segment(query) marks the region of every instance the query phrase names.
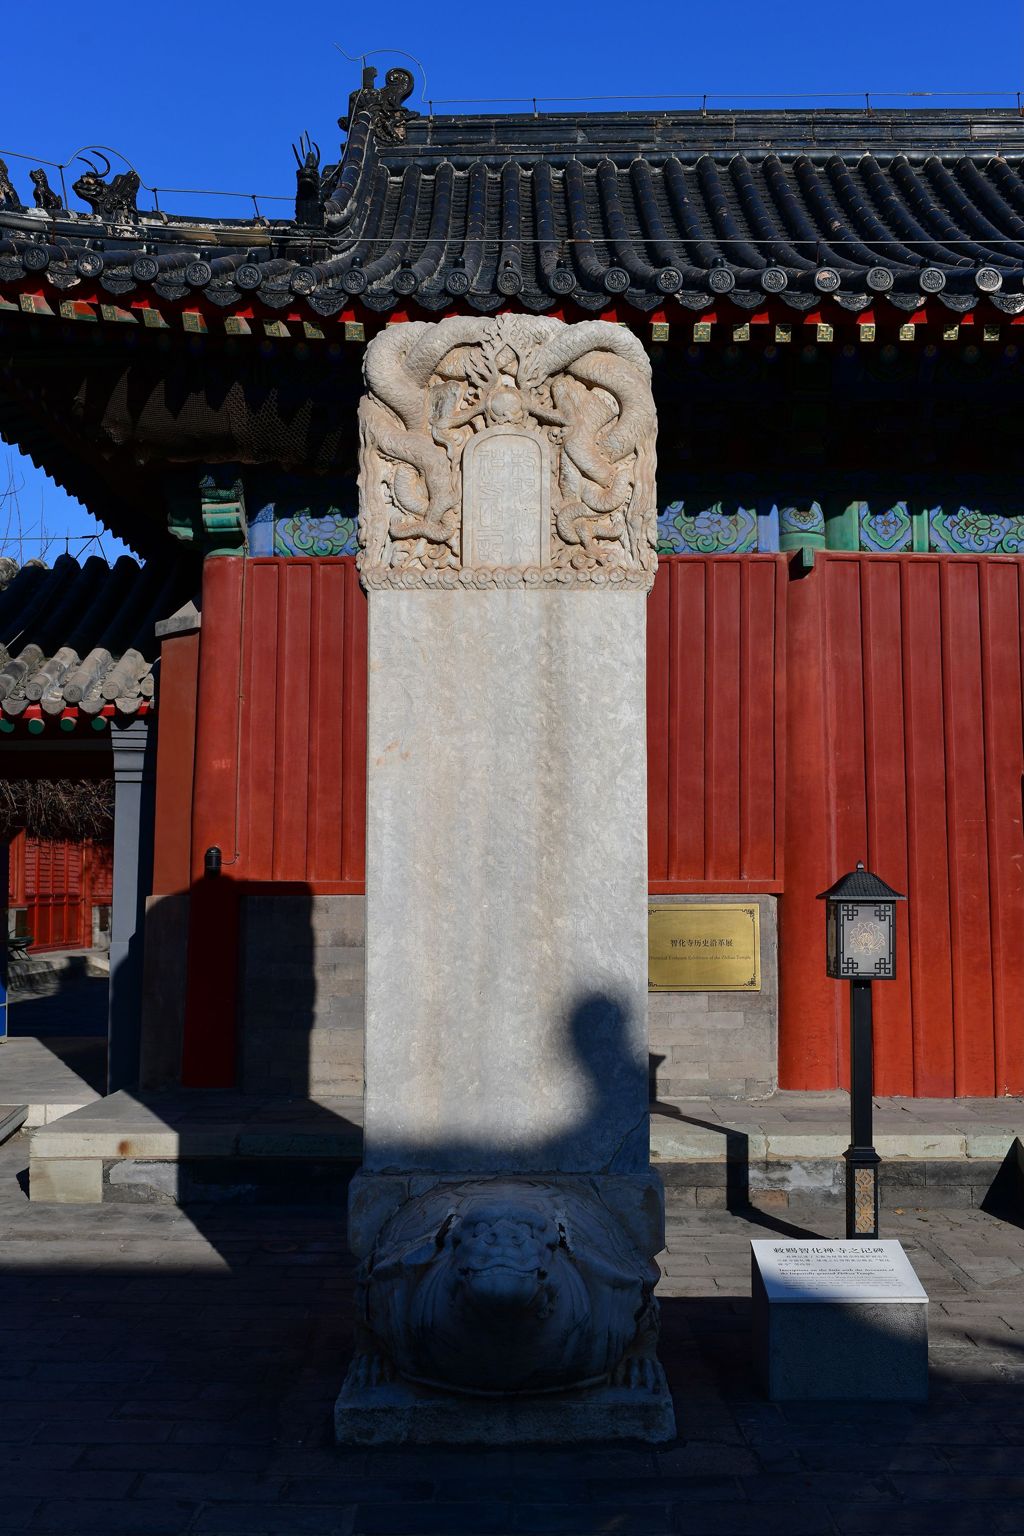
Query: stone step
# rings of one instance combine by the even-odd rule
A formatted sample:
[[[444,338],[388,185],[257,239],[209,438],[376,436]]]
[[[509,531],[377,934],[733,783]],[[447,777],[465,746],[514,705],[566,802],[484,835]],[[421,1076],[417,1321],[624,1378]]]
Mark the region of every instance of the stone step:
[[[120,1091],[34,1130],[31,1147],[31,1198],[79,1203],[108,1200],[282,1199],[293,1203],[340,1199],[362,1152],[362,1097],[321,1095],[315,1100],[210,1092],[137,1095]],[[651,1108],[651,1159],[676,1198],[690,1204],[735,1206],[750,1202],[777,1207],[806,1194],[823,1200],[843,1199],[846,1097],[780,1096],[761,1103],[683,1101]],[[882,1202],[910,1207],[980,1205],[1008,1155],[1020,1156],[1024,1101],[947,1101],[945,1122],[927,1107],[907,1109],[914,1101],[878,1101],[876,1146],[883,1159]]]
[[[8,990],[10,999],[52,996],[60,992],[67,992],[86,981],[109,978],[109,955],[106,950],[91,949],[78,951],[56,951],[39,954],[29,953],[22,958],[10,960],[8,970]]]
[[[14,1135],[26,1123],[29,1109],[29,1105],[0,1105],[0,1145]]]

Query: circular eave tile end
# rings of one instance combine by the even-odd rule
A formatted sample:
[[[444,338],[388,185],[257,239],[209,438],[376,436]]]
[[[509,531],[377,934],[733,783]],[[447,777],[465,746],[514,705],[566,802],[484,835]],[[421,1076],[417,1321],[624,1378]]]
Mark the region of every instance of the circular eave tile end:
[[[1003,281],[1002,273],[996,267],[982,266],[975,273],[975,285],[981,293],[994,293],[1001,289]]]
[[[708,274],[707,281],[709,290],[716,294],[724,294],[733,290],[736,284],[736,280],[732,271],[725,267],[712,268]]]
[[[875,292],[888,292],[894,287],[894,273],[889,268],[882,266],[874,266],[869,269],[866,275],[867,288]]]
[[[763,290],[768,293],[776,293],[784,291],[788,285],[788,276],[785,270],[780,267],[773,266],[765,269],[761,274],[760,283]]]
[[[920,289],[926,293],[939,293],[946,287],[946,279],[944,273],[936,267],[927,267],[920,273],[919,282]]]
[[[629,275],[624,269],[617,267],[610,267],[604,275],[603,286],[608,293],[623,293],[629,288]]]
[[[827,294],[836,292],[841,287],[841,278],[839,272],[830,267],[823,267],[814,272],[814,285],[817,291]]]

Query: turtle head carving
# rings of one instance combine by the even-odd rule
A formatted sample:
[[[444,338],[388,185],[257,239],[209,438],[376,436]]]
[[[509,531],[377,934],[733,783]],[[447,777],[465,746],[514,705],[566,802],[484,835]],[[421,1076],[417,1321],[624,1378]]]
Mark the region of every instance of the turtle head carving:
[[[437,1187],[404,1205],[384,1227],[364,1270],[361,1289],[363,1322],[398,1375],[451,1390],[493,1394],[551,1391],[607,1380],[654,1316],[651,1269],[601,1202],[580,1186],[569,1190],[534,1181],[497,1179]]]
[[[451,1236],[453,1262],[468,1306],[497,1315],[545,1310],[550,1304],[549,1288],[552,1270],[556,1269],[560,1235],[555,1221],[515,1205],[498,1205],[472,1213],[454,1227]]]

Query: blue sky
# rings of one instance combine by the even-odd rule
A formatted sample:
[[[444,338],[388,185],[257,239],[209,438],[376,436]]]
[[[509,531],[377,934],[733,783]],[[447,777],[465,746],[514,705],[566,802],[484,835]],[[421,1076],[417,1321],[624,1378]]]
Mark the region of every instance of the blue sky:
[[[0,98],[0,150],[27,202],[27,166],[13,151],[62,162],[83,144],[103,144],[123,151],[149,186],[294,196],[292,141],[307,128],[332,160],[341,137],[336,125],[360,70],[333,46],[336,42],[351,55],[391,48],[368,59],[382,69],[403,61],[425,76],[409,105],[427,109],[420,96],[433,100],[435,111],[530,110],[532,97],[549,98],[541,110],[590,110],[608,106],[667,107],[711,93],[713,106],[861,104],[865,90],[881,105],[954,105],[1010,103],[1024,86],[1024,0],[989,0],[977,25],[960,0],[900,0],[868,10],[794,0],[780,10],[759,0],[663,5],[566,0],[556,6],[444,6],[397,0],[377,12],[313,0],[291,7],[263,0],[217,7],[180,0],[171,8],[110,0],[98,11],[73,0],[51,0],[41,35],[22,6],[5,30],[4,88]],[[18,491],[25,542],[53,534],[48,557],[100,530],[92,516],[12,449],[0,445],[0,496],[12,471]],[[164,192],[162,206],[224,213],[245,207],[242,201]],[[455,105],[452,98],[513,98],[491,108],[479,101]],[[122,549],[108,533],[102,547],[112,557]],[[289,205],[267,201],[264,211],[271,217]],[[904,92],[934,93],[914,100],[896,100]],[[8,511],[0,505],[0,544]]]

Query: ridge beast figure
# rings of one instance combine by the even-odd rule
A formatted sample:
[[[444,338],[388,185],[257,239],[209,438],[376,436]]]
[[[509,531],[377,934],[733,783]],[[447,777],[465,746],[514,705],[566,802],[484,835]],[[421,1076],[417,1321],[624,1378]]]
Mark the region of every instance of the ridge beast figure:
[[[138,218],[137,198],[140,187],[140,176],[133,170],[116,174],[109,183],[104,178],[110,173],[110,162],[102,152],[96,151],[105,162],[103,171],[83,156],[88,170],[73,183],[73,191],[85,202],[89,204],[94,215],[109,221],[126,220],[133,222]]]
[[[296,178],[295,218],[297,224],[319,227],[324,223],[323,203],[325,186],[329,175],[321,173],[321,154],[319,145],[312,141],[308,132],[301,136],[298,145],[291,144],[297,167]],[[327,167],[327,173],[333,172],[337,167]]]
[[[46,172],[42,167],[30,171],[30,179],[33,184],[33,196],[36,207],[48,212],[54,212],[63,209],[62,199],[49,185]]]
[[[0,158],[0,210],[6,209],[13,211],[20,211],[23,207],[10,177],[6,163]]]
[[[368,110],[372,113],[374,132],[383,143],[397,144],[405,141],[407,120],[414,112],[403,105],[412,92],[415,82],[412,73],[407,69],[400,67],[391,68],[386,73],[384,87],[375,87],[377,72],[373,66],[363,68],[361,88],[350,95],[348,115],[339,119],[339,127],[348,132],[358,111]]]

